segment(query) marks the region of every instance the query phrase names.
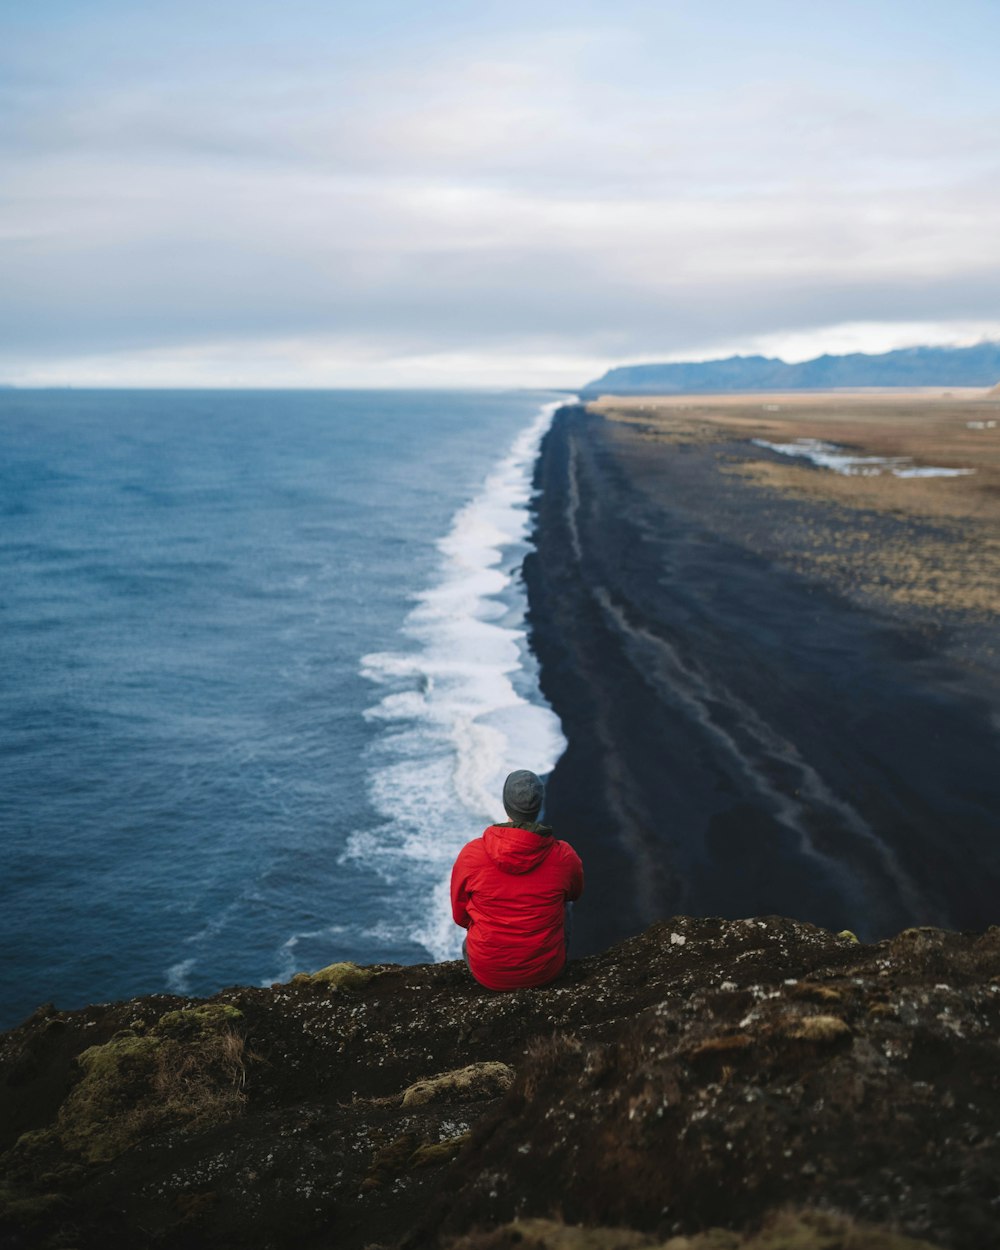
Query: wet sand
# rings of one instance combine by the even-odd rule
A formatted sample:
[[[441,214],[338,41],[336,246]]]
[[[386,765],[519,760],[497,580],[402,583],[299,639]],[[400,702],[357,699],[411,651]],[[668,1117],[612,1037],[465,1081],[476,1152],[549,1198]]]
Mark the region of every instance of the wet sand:
[[[575,921],[576,950],[585,954],[671,913],[738,916],[778,913],[875,938],[915,923],[977,929],[1000,920],[1000,665],[997,660],[1000,434],[965,423],[996,418],[1000,405],[981,396],[896,396],[635,399],[561,411],[538,461],[537,553],[526,563],[532,633],[545,692],[563,721],[570,746],[549,782],[548,816],[585,856],[589,889]],[[977,469],[961,479],[846,478],[754,445],[751,438],[784,443],[800,437],[820,438],[875,455],[912,457],[917,464]]]

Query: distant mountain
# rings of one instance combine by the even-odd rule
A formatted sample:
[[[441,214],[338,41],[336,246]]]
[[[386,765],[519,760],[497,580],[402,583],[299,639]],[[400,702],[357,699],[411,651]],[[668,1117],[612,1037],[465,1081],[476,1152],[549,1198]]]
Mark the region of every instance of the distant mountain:
[[[875,355],[856,353],[841,356],[827,355],[795,364],[762,356],[736,356],[710,361],[629,365],[615,368],[583,388],[581,394],[592,397],[598,394],[664,394],[796,390],[822,390],[848,387],[991,386],[1000,380],[1000,342],[985,342],[968,348],[916,347]]]

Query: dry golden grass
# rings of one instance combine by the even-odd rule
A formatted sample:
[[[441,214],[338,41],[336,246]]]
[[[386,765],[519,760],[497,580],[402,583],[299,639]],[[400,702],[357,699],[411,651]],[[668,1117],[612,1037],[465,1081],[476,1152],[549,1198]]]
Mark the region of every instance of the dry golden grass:
[[[984,617],[1000,613],[1000,394],[992,391],[953,391],[604,398],[589,406],[653,445],[741,443],[740,455],[726,457],[720,445],[720,471],[760,491],[824,504],[787,559],[798,569],[869,597],[927,608],[967,612]],[[753,447],[752,439],[785,444],[807,437],[842,445],[860,455],[910,458],[914,465],[975,470],[962,477],[901,478],[888,473],[877,476],[848,476],[816,468],[803,459],[776,460],[771,452]],[[915,523],[897,540],[871,534],[873,513]]]
[[[920,487],[920,491],[900,490],[892,502],[919,510],[937,494],[926,488],[947,485],[954,500],[1000,489],[1000,399],[978,391],[946,394],[901,393],[656,397],[602,399],[589,406],[610,418],[639,428],[646,437],[665,442],[715,442],[733,439],[790,442],[800,438],[817,438],[848,447],[868,456],[910,456],[917,465],[975,469],[975,475],[962,479],[845,478],[828,472],[821,479],[848,484],[848,490],[867,484],[874,499],[884,494],[882,487]],[[998,422],[993,429],[973,429],[969,422]]]

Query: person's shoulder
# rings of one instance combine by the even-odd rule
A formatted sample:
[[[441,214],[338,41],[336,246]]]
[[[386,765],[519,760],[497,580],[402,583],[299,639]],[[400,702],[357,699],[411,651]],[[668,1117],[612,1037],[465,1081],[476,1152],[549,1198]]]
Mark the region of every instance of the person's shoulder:
[[[485,848],[483,835],[479,835],[466,843],[459,852],[458,858],[467,858],[485,853]]]
[[[572,861],[578,861],[580,857],[570,843],[564,839],[558,839],[556,844],[564,859]]]

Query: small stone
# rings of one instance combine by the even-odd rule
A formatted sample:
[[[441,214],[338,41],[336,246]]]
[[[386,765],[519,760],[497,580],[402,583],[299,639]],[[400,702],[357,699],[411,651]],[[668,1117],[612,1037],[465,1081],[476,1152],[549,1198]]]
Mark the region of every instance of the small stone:
[[[830,1015],[815,1015],[794,1018],[788,1023],[783,1031],[787,1037],[799,1040],[822,1043],[830,1043],[852,1035],[850,1027],[842,1018]]]
[[[513,1082],[514,1070],[502,1062],[486,1061],[417,1081],[402,1092],[402,1105],[407,1107],[442,1101],[469,1101],[495,1097],[505,1092]]]

